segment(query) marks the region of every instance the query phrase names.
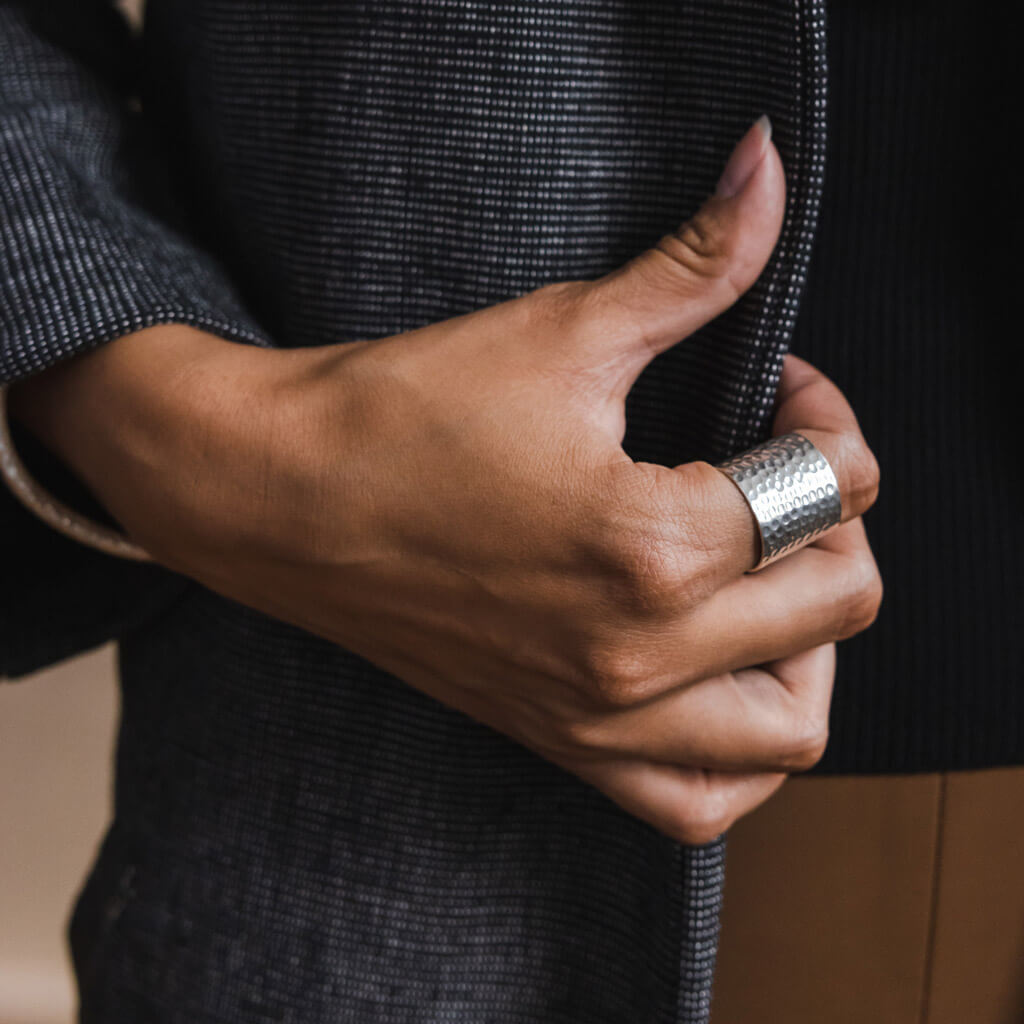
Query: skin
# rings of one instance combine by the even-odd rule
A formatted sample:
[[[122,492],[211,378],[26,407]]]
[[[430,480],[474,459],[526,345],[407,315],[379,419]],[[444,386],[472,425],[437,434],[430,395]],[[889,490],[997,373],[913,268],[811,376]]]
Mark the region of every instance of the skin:
[[[756,575],[758,544],[753,515],[732,482],[704,462],[668,467],[631,461],[622,448],[625,395],[648,361],[725,310],[758,278],[776,242],[786,202],[782,163],[762,126],[755,125],[739,143],[717,189],[692,219],[629,264],[597,281],[562,282],[498,305],[394,337],[311,349],[263,351],[175,325],[141,330],[25,382],[11,395],[15,413],[81,476],[132,537],[164,564],[237,601],[339,643],[421,690],[506,734],[595,786],[631,813],[682,842],[706,843],[775,792],[789,772],[811,767],[825,749],[836,642],[867,627],[877,615],[882,586],[860,519],[877,495],[878,467],[840,390],[806,362],[788,356],[779,393],[774,432],[801,431],[825,453],[840,479],[844,524]]]

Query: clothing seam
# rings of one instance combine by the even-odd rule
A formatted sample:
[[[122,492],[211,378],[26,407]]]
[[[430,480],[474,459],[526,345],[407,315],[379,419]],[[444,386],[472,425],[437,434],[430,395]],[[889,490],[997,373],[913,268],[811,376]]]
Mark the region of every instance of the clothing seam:
[[[797,190],[790,185],[790,208],[776,249],[787,258],[778,262],[769,285],[761,317],[761,324],[785,320],[787,298],[792,300],[796,317],[804,293],[811,256],[811,244],[818,231],[826,157],[828,69],[825,51],[826,11],[824,0],[804,0],[793,7],[799,53],[796,63],[795,86],[797,113],[794,123],[794,149],[805,172]],[[778,386],[782,361],[789,350],[794,326],[784,326],[766,341],[767,350],[755,345],[749,355],[745,371],[752,376],[756,370],[761,378],[748,389],[741,400],[739,413],[728,434],[729,455],[760,440],[768,427],[769,409]],[[822,35],[821,53],[816,52],[815,39],[818,29]]]
[[[790,295],[798,306],[803,294],[810,257],[810,245],[800,244],[816,235],[820,214],[825,161],[827,70],[824,37],[826,18],[825,0],[799,0],[794,6],[794,32],[798,52],[795,67],[796,116],[794,122],[794,147],[804,172],[799,191],[793,194],[792,213],[783,229],[782,245],[788,259],[777,264],[762,312],[762,323],[785,319],[786,297]],[[754,441],[764,428],[765,404],[779,384],[776,371],[765,369],[782,360],[791,343],[792,325],[782,327],[783,338],[776,334],[767,341],[768,351],[756,346],[747,356],[746,374],[758,367],[760,380],[743,395],[736,420],[729,431],[728,446],[732,451]],[[684,1004],[683,945],[687,938],[686,922],[681,922],[675,1013],[677,1023],[687,1019],[690,1009]],[[716,947],[710,976],[698,1014],[704,1023],[710,1021],[712,993],[717,955]],[[687,892],[683,874],[689,867],[685,850],[680,853],[676,880]],[[725,877],[720,884],[717,920],[719,930]],[[727,836],[720,837],[719,858],[726,859]],[[820,32],[820,51],[815,47]]]

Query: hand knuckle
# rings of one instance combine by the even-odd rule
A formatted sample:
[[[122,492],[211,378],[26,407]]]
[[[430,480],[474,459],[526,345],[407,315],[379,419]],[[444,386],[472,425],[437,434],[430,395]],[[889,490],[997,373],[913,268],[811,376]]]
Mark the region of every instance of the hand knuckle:
[[[842,622],[841,637],[844,639],[864,631],[876,621],[882,602],[884,587],[877,565],[868,551],[856,558],[849,573],[849,581]]]
[[[712,842],[725,832],[734,820],[720,797],[713,795],[708,795],[688,806],[680,807],[673,817],[669,826],[672,836],[678,841],[687,845],[700,846]]]
[[[675,232],[661,238],[656,248],[689,276],[724,289],[728,294],[727,299],[730,304],[739,297],[741,290],[734,282],[732,271],[735,264],[734,247],[729,233],[722,230],[711,212],[704,210],[685,223]]]
[[[864,601],[865,618],[863,628],[866,629],[875,623],[878,617],[884,596],[884,585],[880,574],[873,560],[869,580],[865,588]]]
[[[847,468],[847,481],[846,490],[842,497],[858,515],[875,504],[879,492],[880,480],[880,468],[876,457],[860,433],[851,431],[842,435],[840,457]]]
[[[608,524],[588,555],[596,565],[603,590],[618,615],[635,620],[670,617],[677,613],[685,600],[687,590],[685,554],[665,527],[650,516],[620,518],[617,525]]]
[[[646,657],[633,647],[620,643],[607,643],[592,647],[588,653],[583,671],[589,692],[599,708],[612,710],[626,708],[634,705],[649,695],[650,679]]]
[[[805,771],[813,767],[820,761],[826,750],[829,737],[828,722],[809,717],[802,720],[791,730],[783,745],[779,766],[784,771]]]
[[[625,613],[638,618],[659,617],[670,614],[676,607],[683,588],[678,553],[665,538],[649,534],[634,536],[621,545],[617,589]]]
[[[648,467],[651,471],[636,471],[615,485],[598,528],[598,556],[602,564],[604,580],[620,613],[642,619],[678,618],[686,614],[703,596],[702,579],[709,557],[706,544],[690,529],[684,509],[680,508],[678,481],[675,488],[668,487],[663,474],[652,472],[656,469],[673,472],[663,467]]]

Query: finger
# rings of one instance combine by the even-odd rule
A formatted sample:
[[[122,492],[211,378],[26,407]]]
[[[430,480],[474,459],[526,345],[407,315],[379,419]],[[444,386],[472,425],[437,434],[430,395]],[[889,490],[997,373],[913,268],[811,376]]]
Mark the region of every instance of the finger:
[[[690,845],[703,845],[717,838],[740,817],[757,807],[778,790],[786,779],[784,774],[730,774],[683,768],[637,760],[625,760],[584,765],[576,774],[600,790],[628,812],[679,842]]]
[[[692,686],[678,688],[640,705],[604,714],[576,731],[576,738],[597,756],[631,757],[677,765],[729,771],[786,772],[806,770],[819,760],[824,750],[835,665],[835,645],[830,643],[767,664],[705,679]]]
[[[660,630],[657,649],[652,655],[659,664],[680,666],[688,656],[700,675],[713,675],[767,662],[829,642],[846,639],[868,628],[875,621],[882,598],[882,581],[864,529],[863,520],[859,518],[842,525],[758,573],[739,576],[714,593],[688,616],[674,637],[671,628]],[[678,682],[694,681],[692,675]]]
[[[807,361],[789,352],[784,358],[780,379],[775,395],[774,434],[783,433],[809,425],[835,432],[859,429],[856,415],[843,393],[824,373]]]
[[[688,547],[692,556],[686,571],[710,592],[750,570],[760,558],[761,545],[759,527],[751,507],[736,484],[728,476],[705,461],[681,464],[670,470],[643,462],[617,469],[618,473],[631,472],[646,479],[635,484],[634,492],[659,495],[659,511],[674,524],[679,543]],[[879,481],[878,464],[864,440],[848,402],[836,386],[807,363],[787,363],[787,377],[796,371],[801,383],[786,390],[776,423],[777,430],[797,430],[818,447],[834,471],[841,498],[840,522],[848,522],[864,513],[876,498]]]
[[[601,369],[615,398],[622,400],[644,365],[657,354],[685,338],[731,306],[759,277],[777,241],[785,209],[785,178],[780,157],[770,139],[770,121],[763,117],[748,130],[732,152],[716,191],[687,222],[627,264],[595,282],[587,289],[574,355],[590,370]]]
[[[840,486],[844,519],[861,515],[873,505],[878,493],[879,473],[877,462],[863,436],[854,411],[840,388],[819,370],[804,360],[790,353],[785,359],[776,398],[776,411],[772,434],[799,432],[819,448],[833,466]],[[835,469],[838,462],[842,474]]]
[[[869,627],[876,617],[882,600],[883,584],[860,518],[841,526],[757,574],[741,576],[691,608],[681,596],[669,598],[656,613],[627,625],[621,619],[614,640],[606,639],[603,650],[607,657],[599,668],[603,681],[595,708],[625,708],[655,700],[672,691],[694,685],[701,680],[791,656],[820,645],[844,639]]]

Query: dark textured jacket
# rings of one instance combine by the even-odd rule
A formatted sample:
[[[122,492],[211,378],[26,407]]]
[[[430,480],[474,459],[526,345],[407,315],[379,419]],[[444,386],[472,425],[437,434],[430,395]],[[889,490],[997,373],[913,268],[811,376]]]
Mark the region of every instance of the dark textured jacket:
[[[711,189],[734,141],[765,111],[787,171],[787,212],[779,244],[759,282],[726,315],[652,363],[629,396],[627,451],[650,462],[717,459],[761,437],[803,285],[820,196],[824,147],[825,34],[820,0],[711,3],[694,0],[373,0],[152,0],[141,50],[104,2],[0,3],[0,380],[11,381],[144,325],[184,321],[242,342],[297,346],[384,336],[474,309],[556,280],[601,275],[681,221]],[[156,569],[118,563],[56,537],[0,495],[4,581],[0,610],[0,671],[14,676],[114,636],[120,639],[123,700],[114,822],[72,920],[72,942],[85,1022],[565,1022],[689,1022],[707,1019],[722,874],[720,845],[684,850],[563,771],[349,653]]]

